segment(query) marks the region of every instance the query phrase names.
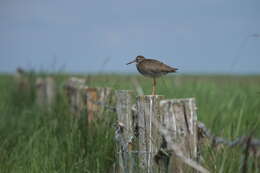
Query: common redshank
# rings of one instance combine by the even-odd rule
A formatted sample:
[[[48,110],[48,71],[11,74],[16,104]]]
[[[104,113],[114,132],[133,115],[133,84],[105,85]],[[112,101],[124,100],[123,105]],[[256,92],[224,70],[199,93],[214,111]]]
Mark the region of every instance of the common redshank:
[[[153,82],[152,95],[155,95],[156,93],[156,78],[160,77],[169,73],[173,73],[177,71],[179,69],[172,67],[171,67],[157,60],[153,59],[148,59],[143,56],[139,55],[132,61],[126,64],[127,65],[134,63],[136,63],[137,70],[143,75],[149,77],[153,78]]]

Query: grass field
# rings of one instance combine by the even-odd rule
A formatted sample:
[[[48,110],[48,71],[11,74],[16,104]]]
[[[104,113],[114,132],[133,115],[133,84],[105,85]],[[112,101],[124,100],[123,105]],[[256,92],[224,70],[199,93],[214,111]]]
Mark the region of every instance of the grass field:
[[[59,90],[56,104],[52,106],[51,111],[44,111],[35,104],[35,94],[34,90],[18,90],[15,82],[13,76],[1,74],[0,77],[0,173],[28,173],[43,172],[50,173],[55,172],[60,173],[69,172],[73,173],[82,172],[109,172],[115,160],[115,150],[114,131],[115,113],[105,112],[105,120],[97,122],[86,128],[86,122],[83,116],[81,120],[76,120],[70,115],[67,103],[62,89],[62,85],[69,75],[53,75],[59,83]],[[243,135],[247,135],[253,130],[255,130],[254,137],[260,138],[260,76],[215,76],[211,75],[201,76],[175,75],[177,76],[167,76],[158,80],[158,88],[157,92],[167,98],[176,98],[195,97],[197,102],[198,110],[198,119],[206,124],[214,134],[230,139],[234,139],[239,136]],[[212,172],[235,173],[240,171],[243,149],[239,148],[227,148],[213,149],[209,146],[205,146],[202,152],[203,160],[201,164]],[[143,89],[145,94],[151,94],[151,80],[138,75],[118,75],[94,75],[84,76],[87,80],[87,85],[95,87],[110,87],[114,89],[130,89],[135,90],[135,86],[132,81],[137,80]],[[252,159],[249,158],[249,172],[260,172],[260,170],[253,168]],[[29,80],[34,81],[35,75],[31,74]]]

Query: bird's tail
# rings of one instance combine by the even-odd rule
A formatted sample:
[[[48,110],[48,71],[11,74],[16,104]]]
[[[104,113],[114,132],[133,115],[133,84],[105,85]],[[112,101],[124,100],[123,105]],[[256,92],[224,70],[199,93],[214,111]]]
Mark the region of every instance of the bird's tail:
[[[179,69],[177,68],[173,68],[175,67],[171,68],[171,72],[175,72]]]

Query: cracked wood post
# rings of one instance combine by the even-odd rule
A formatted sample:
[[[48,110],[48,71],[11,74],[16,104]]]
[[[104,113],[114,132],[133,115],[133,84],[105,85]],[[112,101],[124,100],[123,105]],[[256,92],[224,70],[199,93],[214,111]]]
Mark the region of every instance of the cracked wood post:
[[[110,103],[112,95],[112,89],[110,88],[85,88],[83,93],[84,101],[86,106],[87,116],[87,120],[89,124],[92,121],[99,119],[101,115],[104,112],[106,105],[107,107]]]
[[[131,111],[133,104],[133,92],[128,90],[119,90],[115,92],[116,98],[116,103],[117,121],[118,121],[116,134],[118,143],[117,145],[117,149],[118,165],[117,172],[122,173],[134,173],[135,163],[134,154],[131,152],[135,146],[134,145],[134,140],[133,120],[132,109]]]
[[[155,162],[155,157],[160,148],[161,142],[162,142],[162,138],[160,134],[158,128],[157,130],[152,122],[154,118],[160,122],[161,122],[160,109],[160,104],[159,106],[160,100],[164,97],[162,96],[155,95],[155,96],[150,95],[146,95],[144,96],[138,96],[137,99],[137,111],[138,127],[139,137],[138,135],[139,145],[139,166],[140,172],[145,172],[149,173],[154,172],[160,172],[162,168],[156,163]]]
[[[197,119],[195,99],[193,98],[188,98],[186,99],[182,99],[162,100],[160,105],[162,112],[163,122],[163,126],[169,131],[169,135],[175,144],[179,145],[181,152],[188,158],[195,160],[197,160],[197,147],[198,143],[197,132]],[[192,170],[176,157],[173,152],[171,156],[169,163],[168,171],[171,172],[183,173],[188,172],[192,172]]]

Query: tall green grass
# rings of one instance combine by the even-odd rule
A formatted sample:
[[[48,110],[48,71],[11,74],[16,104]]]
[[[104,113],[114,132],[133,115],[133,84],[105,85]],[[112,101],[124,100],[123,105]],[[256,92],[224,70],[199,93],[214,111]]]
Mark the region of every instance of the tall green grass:
[[[35,90],[18,89],[11,76],[1,76],[0,91],[0,142],[0,172],[15,172],[13,173],[22,172],[26,173],[33,172],[105,172],[113,164],[114,158],[114,143],[113,139],[114,129],[111,127],[115,117],[106,112],[104,116],[111,116],[103,121],[97,122],[88,127],[83,113],[80,119],[75,118],[69,111],[65,96],[62,90],[59,90],[58,97],[50,112],[38,106],[34,103]]]
[[[115,151],[114,130],[115,114],[105,110],[103,115],[104,119],[96,122],[88,126],[86,122],[86,113],[82,113],[80,120],[76,118],[69,112],[67,100],[61,86],[68,77],[68,75],[53,75],[58,83],[58,96],[50,111],[45,110],[35,104],[35,90],[18,89],[13,77],[9,75],[0,75],[0,172],[20,172],[24,173],[37,172],[111,172],[115,159]],[[174,98],[195,97],[197,102],[198,112],[198,119],[206,124],[214,134],[218,135],[230,140],[242,135],[248,135],[253,130],[255,130],[254,137],[260,138],[260,76],[168,76],[158,80],[157,92],[167,98]],[[232,149],[224,147],[214,149],[209,146],[205,145],[202,150],[202,165],[207,168],[212,172],[236,172],[240,171],[243,149],[237,147]],[[135,86],[132,81],[137,80],[143,89],[145,94],[150,94],[152,81],[141,76],[127,75],[89,75],[80,77],[86,77],[87,85],[94,87],[110,87],[114,89],[130,89],[135,90]],[[249,172],[258,172],[259,169],[253,169],[253,159],[249,158]],[[34,88],[34,84],[35,74],[31,73],[29,77],[31,82],[29,88]]]

